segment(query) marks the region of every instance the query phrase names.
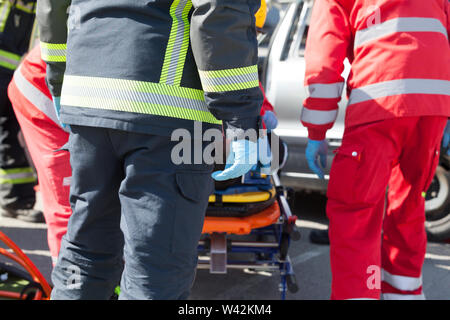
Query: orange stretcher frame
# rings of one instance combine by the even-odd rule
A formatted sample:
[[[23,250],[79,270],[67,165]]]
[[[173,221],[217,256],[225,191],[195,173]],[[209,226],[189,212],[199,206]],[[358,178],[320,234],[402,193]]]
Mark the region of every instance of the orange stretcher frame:
[[[29,273],[33,281],[39,284],[43,291],[38,289],[35,294],[34,300],[48,300],[52,289],[44,277],[41,273],[33,263],[13,241],[0,231],[0,240],[8,246],[12,251],[12,252],[0,247],[0,254],[3,255],[19,264],[22,267]],[[23,299],[25,298],[18,293],[5,291],[0,291],[0,297],[12,299]]]
[[[277,222],[280,216],[280,208],[276,200],[271,206],[256,214],[245,217],[206,217],[205,220],[202,232],[203,234],[220,233],[224,233],[240,235],[250,234],[253,229],[265,227],[273,224]]]

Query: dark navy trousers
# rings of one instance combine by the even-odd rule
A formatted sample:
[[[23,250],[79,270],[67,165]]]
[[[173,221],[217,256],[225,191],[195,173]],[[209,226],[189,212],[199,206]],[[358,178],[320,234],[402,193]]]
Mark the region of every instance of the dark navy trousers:
[[[69,221],[68,230],[62,241],[61,250],[52,274],[53,285],[52,299],[108,299],[120,282],[121,292],[118,299],[187,299],[194,280],[197,263],[197,245],[200,237],[209,196],[213,190],[212,165],[202,164],[174,164],[171,158],[172,149],[179,141],[171,141],[170,137],[142,134],[110,129],[71,125],[71,133],[68,144],[71,157],[72,176],[70,198],[73,213]]]

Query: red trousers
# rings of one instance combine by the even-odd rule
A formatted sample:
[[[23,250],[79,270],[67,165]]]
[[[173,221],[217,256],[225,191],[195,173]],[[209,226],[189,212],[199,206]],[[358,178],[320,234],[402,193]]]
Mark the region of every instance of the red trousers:
[[[385,299],[396,299],[423,298],[422,287],[422,270],[426,249],[425,214],[423,193],[429,187],[438,163],[440,146],[444,128],[447,121],[447,117],[406,117],[375,122],[348,128],[345,131],[341,147],[337,151],[331,169],[328,190],[327,214],[329,219],[330,255],[332,278],[332,299],[379,299],[381,293]]]
[[[53,263],[55,263],[59,252],[62,236],[66,233],[68,221],[71,214],[71,210],[69,202],[70,181],[71,175],[70,159],[69,152],[57,150],[63,146],[68,140],[68,133],[66,132],[47,115],[41,110],[43,105],[35,106],[29,99],[33,100],[33,94],[39,90],[26,92],[31,96],[27,98],[18,88],[14,80],[9,85],[8,93],[27,145],[29,151],[37,172],[40,189],[43,205],[43,211],[47,226],[47,235],[49,248]],[[45,98],[43,94],[36,101],[42,103]],[[49,103],[46,104],[51,106],[51,100],[47,98]],[[53,109],[47,109],[54,112]]]

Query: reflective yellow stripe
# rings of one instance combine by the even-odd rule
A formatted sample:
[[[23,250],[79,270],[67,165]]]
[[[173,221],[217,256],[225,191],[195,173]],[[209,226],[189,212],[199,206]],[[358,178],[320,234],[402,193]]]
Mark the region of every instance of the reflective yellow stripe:
[[[192,6],[192,2],[189,0],[174,0],[170,9],[170,14],[172,18],[172,25],[161,74],[160,82],[165,84],[179,86],[181,82],[185,61],[189,44],[189,38],[190,24],[188,20],[188,16]]]
[[[202,83],[203,90],[206,92],[220,92],[233,91],[247,89],[259,86],[258,71],[257,65],[253,65],[251,66],[238,68],[209,71],[199,71],[200,78]]]
[[[9,15],[11,9],[11,5],[9,1],[5,1],[1,3],[0,8],[0,32],[3,32]]]
[[[0,184],[19,184],[32,183],[36,181],[37,180],[33,170],[30,166],[25,168],[4,169],[0,169]]]
[[[41,41],[40,43],[41,49],[41,55],[43,60],[47,62],[66,62],[66,55],[67,45],[65,44],[60,44],[46,43]]]
[[[202,90],[194,89],[163,84],[132,80],[77,76],[65,75],[61,101],[61,105],[110,110],[147,114],[211,123],[216,124],[222,124],[209,111],[206,104]]]
[[[19,0],[17,2],[15,7],[20,10],[30,14],[35,14],[36,12],[36,3],[31,2],[29,3],[24,3],[23,1]]]
[[[11,70],[15,70],[18,66],[20,64],[21,58],[19,55],[2,50],[0,50],[0,66]]]

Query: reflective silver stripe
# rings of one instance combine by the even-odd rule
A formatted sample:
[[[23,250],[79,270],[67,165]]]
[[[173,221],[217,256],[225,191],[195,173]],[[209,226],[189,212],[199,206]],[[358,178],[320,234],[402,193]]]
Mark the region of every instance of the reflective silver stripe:
[[[305,87],[306,93],[307,98],[325,98],[323,99],[332,98],[340,98],[342,94],[345,83],[343,82],[339,82],[341,83],[320,84],[322,83],[310,84],[311,85]]]
[[[116,101],[159,104],[166,106],[172,106],[205,112],[209,112],[206,104],[204,101],[192,99],[185,97],[180,97],[167,95],[160,93],[125,90],[119,90],[115,88],[101,88],[101,91],[97,88],[70,86],[69,84],[65,84],[63,88],[63,99],[67,96],[104,99]]]
[[[41,52],[43,56],[50,56],[48,57],[57,56],[59,57],[66,56],[66,50],[64,49],[54,49],[45,47],[41,47]]]
[[[338,113],[338,109],[333,110],[329,111],[311,110],[305,107],[303,107],[301,115],[301,120],[304,122],[317,125],[320,125],[332,123],[336,120]]]
[[[20,56],[18,56],[19,58],[19,60],[15,59],[2,55],[1,51],[0,53],[0,63],[1,65],[6,67],[9,69],[15,69],[20,63]]]
[[[258,81],[258,73],[254,72],[254,73],[243,74],[239,75],[232,75],[220,77],[203,77],[201,78],[202,84],[202,86],[207,92],[206,88],[217,86],[226,86],[238,84],[242,83],[253,82]]]
[[[53,104],[52,100],[50,99],[43,93],[26,79],[21,72],[21,67],[14,73],[14,80],[15,84],[24,97],[28,100],[37,108],[41,111],[54,122],[59,126],[60,125]]]
[[[143,81],[107,78],[65,75],[61,98],[61,104],[65,106],[89,108],[127,112],[169,117],[194,121],[199,121],[217,124],[222,124],[209,111],[202,90]]]
[[[414,295],[410,294],[408,295],[389,293],[383,293],[382,296],[383,300],[425,300],[425,296],[422,292],[422,294]]]
[[[447,39],[448,37],[447,31],[446,29],[440,20],[433,18],[428,18],[410,17],[408,18],[397,18],[386,21],[380,24],[376,24],[368,28],[356,31],[355,37],[354,48],[357,48],[369,41],[375,40],[390,34],[398,32],[435,32],[442,33]]]
[[[352,90],[349,100],[349,105],[363,102],[383,97],[385,97],[406,94],[425,94],[446,95],[450,95],[450,81],[444,80],[422,79],[400,79],[396,80],[381,82],[358,88]]]
[[[189,46],[189,33],[190,27],[188,19],[188,15],[192,6],[192,2],[189,0],[174,0],[170,9],[170,14],[172,18],[172,26],[161,75],[160,82],[169,85],[180,85],[187,51]]]
[[[34,178],[35,176],[33,172],[22,172],[22,173],[4,174],[0,174],[1,179],[15,180],[20,179]]]
[[[382,270],[382,281],[386,282],[393,287],[399,290],[404,291],[411,291],[419,289],[422,285],[422,276],[418,277],[410,277],[398,275],[394,275],[390,273],[383,269]]]

